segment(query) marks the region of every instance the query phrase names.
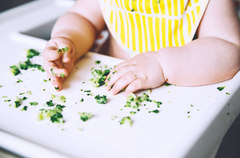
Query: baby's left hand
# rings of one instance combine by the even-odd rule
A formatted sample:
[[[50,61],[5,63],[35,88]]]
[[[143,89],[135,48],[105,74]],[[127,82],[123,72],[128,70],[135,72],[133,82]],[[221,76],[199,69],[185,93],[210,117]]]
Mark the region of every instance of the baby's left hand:
[[[130,60],[125,62],[123,62],[118,65],[111,71],[106,80],[106,85],[107,90],[111,90],[114,95],[126,87],[126,89],[124,93],[124,96],[126,96],[130,93],[142,89],[154,88],[159,86],[164,83],[166,79],[165,79],[163,71],[161,65],[158,60],[159,57],[157,52],[146,52],[137,55]],[[112,90],[111,88],[113,85]]]

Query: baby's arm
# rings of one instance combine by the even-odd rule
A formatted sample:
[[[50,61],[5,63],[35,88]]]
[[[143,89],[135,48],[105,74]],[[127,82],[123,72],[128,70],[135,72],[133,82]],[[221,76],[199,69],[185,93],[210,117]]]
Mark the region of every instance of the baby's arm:
[[[234,1],[230,0],[210,0],[209,4],[200,25],[198,29],[198,39],[193,41],[186,45],[182,47],[176,48],[168,48],[159,50],[159,61],[163,69],[167,82],[174,84],[185,86],[196,86],[210,84],[223,81],[232,78],[237,72],[240,68],[240,30],[239,19],[235,10]]]
[[[85,53],[89,50],[94,42],[95,38],[101,31],[105,25],[98,2],[97,0],[78,0],[72,8],[65,14],[59,18],[54,27],[52,31],[51,40],[47,44],[45,49],[43,53],[44,55],[44,68],[46,71],[48,76],[51,80],[54,87],[57,87],[58,91],[62,89],[62,85],[65,79],[70,73],[73,69],[74,63],[77,60]],[[61,48],[65,48],[66,46],[70,50],[63,54],[56,51]],[[64,74],[64,78],[62,75],[60,74]]]
[[[239,20],[234,7],[234,1],[230,0],[210,0],[206,11],[198,29],[198,39],[191,42],[181,47],[170,47],[161,49],[155,52],[147,52],[139,54],[130,60],[122,63],[113,69],[114,74],[110,73],[111,78],[109,80],[106,88],[111,90],[113,94],[117,94],[121,90],[126,87],[127,87],[124,93],[125,96],[131,92],[141,89],[154,88],[159,86],[165,82],[182,86],[194,86],[205,85],[220,82],[232,78],[237,73],[240,68],[240,31]]]

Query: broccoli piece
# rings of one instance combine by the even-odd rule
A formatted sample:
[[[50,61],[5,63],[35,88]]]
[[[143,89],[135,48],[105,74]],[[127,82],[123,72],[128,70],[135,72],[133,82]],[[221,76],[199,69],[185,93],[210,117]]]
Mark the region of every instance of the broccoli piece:
[[[166,83],[165,82],[165,86],[170,86],[172,84]]]
[[[55,87],[54,86],[55,90],[59,90],[59,87]]]
[[[37,106],[39,104],[36,102],[30,102],[28,103],[32,106]]]
[[[227,95],[230,95],[230,93],[226,92]]]
[[[28,97],[23,97],[22,100],[26,100],[27,98]]]
[[[116,70],[111,73],[114,74],[115,74],[117,70]]]
[[[33,49],[30,49],[26,50],[26,56],[29,60],[29,58],[33,58],[35,56],[39,56],[40,52],[36,51],[38,50]]]
[[[59,112],[59,113],[63,111],[64,110],[62,109],[66,107],[63,105],[57,104],[55,108],[53,109],[58,112]]]
[[[158,108],[160,108],[160,105],[162,105],[162,103],[158,101],[159,102],[156,102]]]
[[[7,96],[3,96],[2,98],[7,98]]]
[[[52,101],[53,100],[50,100],[46,102],[46,105],[49,107],[53,107],[54,105]]]
[[[13,74],[15,76],[19,75],[21,73],[19,69],[16,65],[12,65],[11,67],[10,65],[10,70],[9,70],[11,74]]]
[[[141,97],[137,97],[137,99],[141,102],[147,101],[149,98],[149,96],[145,93],[143,93]]]
[[[56,75],[53,71],[54,67],[53,66],[50,70],[52,74],[52,75],[56,76]]]
[[[66,74],[62,73],[60,74],[63,79],[65,76],[65,75]]]
[[[138,109],[136,108],[141,107],[141,105],[135,94],[131,93],[127,96],[127,100],[126,103],[124,107],[131,107],[133,109]]]
[[[137,113],[135,111],[131,111],[130,114],[133,115]]]
[[[217,87],[218,90],[221,91],[226,87],[224,86],[222,87]]]
[[[66,97],[62,96],[64,95],[59,96],[51,94],[51,99],[55,100],[56,102],[60,102],[65,103],[66,101]]]
[[[96,102],[100,104],[106,104],[107,102],[107,96],[105,95],[102,96],[98,95],[94,97],[96,98],[94,99],[98,100]]]
[[[102,62],[100,60],[96,60],[95,63],[96,64],[100,64]]]
[[[117,118],[117,116],[113,115],[112,117],[111,115],[111,120],[113,120]]]
[[[5,102],[10,102],[12,100],[10,99],[6,100],[3,101]]]
[[[20,110],[23,111],[27,111],[27,108],[29,107],[25,106]]]
[[[80,101],[81,102],[85,101],[84,100],[83,97]]]
[[[40,109],[40,112],[38,113],[37,120],[40,121],[45,119],[49,119],[52,123],[64,123],[65,121],[63,119],[63,115],[60,113],[64,110],[62,109],[66,106],[60,105],[59,104],[53,109]]]
[[[45,79],[43,79],[43,82],[47,82],[47,80]]]
[[[65,48],[61,48],[56,51],[58,52],[62,52],[63,55],[64,53],[69,51],[69,50],[66,46]]]
[[[110,72],[110,70],[108,69],[104,70],[104,71],[96,69],[93,71],[92,72],[92,76],[93,74],[94,78],[90,79],[90,83],[95,87],[98,87],[105,84],[105,80],[107,76]]]
[[[15,98],[18,98],[14,101],[15,105],[15,108],[19,108],[17,107],[21,106],[21,99],[17,97]]]
[[[157,113],[155,114],[159,113],[159,110],[155,109],[157,110],[149,111],[149,113]]]
[[[84,90],[84,92],[91,92],[91,90]]]
[[[3,85],[0,85],[0,89],[2,86]]]
[[[26,92],[30,95],[32,95],[31,91]]]
[[[119,120],[120,125],[125,125],[129,127],[133,126],[132,125],[132,121],[133,122],[129,116],[125,116],[127,117],[123,117],[121,120],[120,122]]]
[[[22,80],[18,78],[19,79],[15,82],[17,83],[24,82]]]
[[[79,116],[80,114],[80,118],[84,123],[86,121],[92,117],[92,113],[90,112],[91,113],[82,112],[78,112]]]

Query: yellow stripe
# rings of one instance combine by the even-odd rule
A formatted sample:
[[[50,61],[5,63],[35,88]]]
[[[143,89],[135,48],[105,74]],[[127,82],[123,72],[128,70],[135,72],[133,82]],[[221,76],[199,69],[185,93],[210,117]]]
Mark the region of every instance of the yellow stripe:
[[[145,39],[144,37],[145,43],[145,48],[146,50],[144,51],[148,51],[148,42],[147,29],[145,16],[142,16],[143,24],[144,31],[144,35]]]
[[[180,31],[180,37],[181,45],[184,45],[185,44],[183,32],[183,18],[181,18],[180,23],[180,29],[179,27]]]
[[[168,12],[169,16],[172,16],[172,4],[171,0],[168,0],[167,3],[168,8]]]
[[[186,16],[188,24],[188,33],[190,36],[191,30],[192,30],[190,17],[188,13],[187,12]]]
[[[136,20],[138,31],[138,37],[139,47],[139,51],[140,53],[143,52],[142,47],[142,31],[141,24],[140,15],[139,14],[135,14]]]
[[[129,39],[129,25],[127,15],[127,13],[125,13],[126,20],[127,24],[127,47],[130,48]]]
[[[159,5],[158,7],[159,3],[158,5],[157,1],[152,1],[152,3],[153,9],[155,14],[159,13]]]
[[[181,15],[184,13],[184,0],[180,0],[180,3]]]
[[[192,6],[191,1],[192,0],[189,0],[188,5],[190,8]]]
[[[145,0],[145,9],[147,14],[151,14],[151,11],[150,0]]]
[[[151,45],[151,51],[155,51],[154,35],[153,32],[153,21],[152,17],[148,17],[148,22],[149,30]]]
[[[110,23],[113,24],[113,11],[111,9],[110,18]]]
[[[117,11],[115,11],[115,26],[116,36],[117,34],[118,30],[117,32],[118,28],[118,24]]]
[[[194,0],[195,3],[198,3],[200,1],[198,0]]]
[[[118,0],[115,0],[115,2],[119,8]]]
[[[165,18],[162,18],[162,36],[163,48],[166,47],[166,23]]]
[[[125,43],[125,34],[124,23],[122,15],[122,14],[119,10],[120,23],[121,29],[120,36],[121,40],[123,43],[124,45]]]
[[[144,13],[143,4],[142,6],[143,1],[141,0],[139,2],[139,8],[141,13]]]
[[[124,9],[124,7],[123,0],[120,0],[122,9]]]
[[[132,7],[134,11],[138,11],[137,6],[137,0],[134,0],[132,3]]]
[[[196,7],[197,13],[198,15],[200,12],[200,6],[198,6]]]
[[[193,24],[195,24],[195,15],[193,9],[191,12],[193,20]]]
[[[173,4],[174,2],[174,15],[177,16],[178,16],[178,0],[174,0]]]
[[[168,35],[169,43],[169,47],[173,47],[172,38],[172,22],[170,18],[168,21]]]
[[[161,49],[160,48],[160,21],[158,17],[156,18],[155,19],[155,30],[156,38],[157,46],[157,50]]]
[[[178,47],[179,46],[178,35],[178,34],[179,20],[174,20],[174,36],[175,46]]]
[[[124,4],[126,8],[127,11],[131,11],[131,9],[129,5],[129,0],[124,0]]]
[[[165,7],[164,0],[161,0],[160,5],[162,15],[165,15]]]
[[[136,46],[135,33],[135,28],[133,16],[130,12],[129,15],[128,13],[130,21],[132,32],[132,45],[133,51],[136,51]]]

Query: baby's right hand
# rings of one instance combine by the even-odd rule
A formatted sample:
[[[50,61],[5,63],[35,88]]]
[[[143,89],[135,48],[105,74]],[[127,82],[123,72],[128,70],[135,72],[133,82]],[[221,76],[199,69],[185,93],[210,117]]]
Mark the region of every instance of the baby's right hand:
[[[73,45],[72,41],[66,38],[62,37],[57,37],[50,40],[49,40],[43,52],[43,60],[44,68],[47,73],[48,78],[50,79],[52,84],[57,91],[61,91],[63,83],[67,76],[69,75],[73,68],[75,60],[76,60],[75,51],[74,45]],[[66,46],[69,50],[63,53],[63,51],[58,52],[59,49],[66,48]]]

